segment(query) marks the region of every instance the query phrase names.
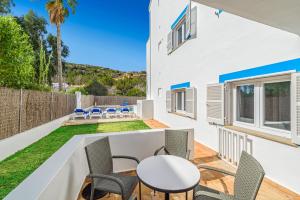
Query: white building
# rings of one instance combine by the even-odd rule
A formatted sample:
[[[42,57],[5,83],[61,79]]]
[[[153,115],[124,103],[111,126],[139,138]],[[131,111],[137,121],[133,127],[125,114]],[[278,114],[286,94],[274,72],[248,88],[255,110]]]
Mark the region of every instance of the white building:
[[[281,1],[277,0],[245,0],[241,1],[229,0],[195,0],[191,2],[187,0],[176,1],[172,0],[152,0],[149,7],[150,17],[150,36],[147,45],[147,98],[154,101],[154,118],[173,127],[187,126],[195,128],[195,140],[219,152],[222,157],[235,165],[238,160],[238,155],[242,148],[253,154],[260,162],[266,171],[266,176],[272,180],[300,194],[300,116],[300,73],[300,37],[300,0],[294,0]]]

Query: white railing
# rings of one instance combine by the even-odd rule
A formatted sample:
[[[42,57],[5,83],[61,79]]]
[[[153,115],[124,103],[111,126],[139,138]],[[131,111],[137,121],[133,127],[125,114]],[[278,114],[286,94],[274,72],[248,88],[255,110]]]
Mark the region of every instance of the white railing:
[[[223,159],[232,164],[237,166],[239,163],[240,158],[242,151],[245,151],[252,155],[253,151],[253,145],[252,141],[248,138],[246,133],[244,133],[236,131],[223,127],[218,127],[219,145],[219,156]]]

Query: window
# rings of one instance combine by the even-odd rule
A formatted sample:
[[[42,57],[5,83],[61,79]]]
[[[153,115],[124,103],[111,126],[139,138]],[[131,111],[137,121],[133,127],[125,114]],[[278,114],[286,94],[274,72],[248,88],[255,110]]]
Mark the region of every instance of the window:
[[[158,94],[157,92],[158,97],[161,97],[162,95],[162,88],[158,88],[158,92],[157,90]]]
[[[176,97],[176,112],[184,112],[185,110],[185,92],[183,91],[179,91],[175,93]]]
[[[172,25],[171,24],[171,29],[167,36],[167,53],[170,54],[183,44],[187,40],[196,38],[197,34],[197,7],[195,7],[191,9],[191,5],[188,5],[183,11]]]
[[[185,41],[186,28],[185,23],[185,19],[183,19],[176,28],[175,31],[175,46],[178,47]]]
[[[291,111],[290,108],[291,106],[290,101],[291,103],[290,96],[290,81],[285,81],[287,82],[268,83],[264,84],[264,126],[285,130],[291,130],[291,127],[290,122],[291,124],[290,115]]]
[[[233,109],[234,107],[233,113],[234,125],[249,128],[254,128],[258,130],[277,135],[284,136],[291,131],[291,84],[290,75],[285,76],[281,76],[257,79],[254,79],[250,81],[242,81],[233,83],[234,104]]]
[[[169,90],[166,91],[166,109],[168,113],[174,113],[179,114],[182,116],[188,117],[194,119],[196,119],[197,115],[196,110],[197,112],[196,105],[197,101],[197,97],[196,88],[192,87],[187,87],[189,88],[184,88]]]
[[[239,121],[247,123],[254,123],[254,85],[244,85],[242,86],[238,86],[237,89],[237,121]]]

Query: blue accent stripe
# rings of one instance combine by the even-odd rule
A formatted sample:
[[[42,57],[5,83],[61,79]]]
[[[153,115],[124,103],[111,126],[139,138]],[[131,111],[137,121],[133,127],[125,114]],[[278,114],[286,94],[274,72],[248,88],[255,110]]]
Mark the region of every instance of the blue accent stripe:
[[[283,72],[288,71],[293,71],[291,70],[298,72],[300,71],[300,58],[296,59],[295,59],[277,63],[267,65],[249,69],[244,70],[230,73],[221,75],[219,77],[219,83],[224,83],[224,82],[232,80],[245,78],[257,76]]]
[[[182,83],[174,85],[171,86],[171,90],[173,90],[185,88],[189,88],[190,86],[190,82],[184,82],[186,83]]]
[[[172,29],[174,29],[178,23],[185,15],[188,8],[188,6],[185,7],[185,8],[175,21],[172,25],[171,28]]]

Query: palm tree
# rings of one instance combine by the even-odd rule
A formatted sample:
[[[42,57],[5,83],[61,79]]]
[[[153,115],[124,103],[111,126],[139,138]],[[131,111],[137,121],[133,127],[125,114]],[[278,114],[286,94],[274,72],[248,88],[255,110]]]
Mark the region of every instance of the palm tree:
[[[62,80],[63,82],[62,75],[62,68],[61,47],[61,24],[63,24],[65,20],[69,15],[69,8],[71,8],[73,14],[75,14],[75,9],[77,4],[77,0],[49,0],[46,5],[46,8],[49,14],[50,20],[51,23],[56,25],[57,31],[57,56],[58,60],[57,67],[58,71],[59,87],[60,92],[62,89]]]

